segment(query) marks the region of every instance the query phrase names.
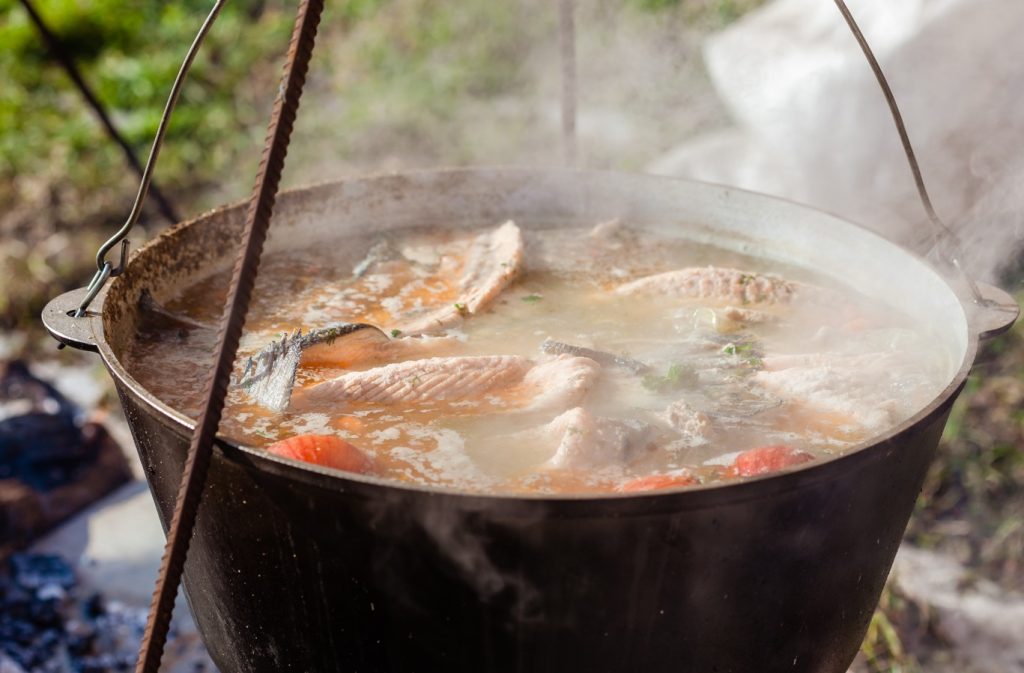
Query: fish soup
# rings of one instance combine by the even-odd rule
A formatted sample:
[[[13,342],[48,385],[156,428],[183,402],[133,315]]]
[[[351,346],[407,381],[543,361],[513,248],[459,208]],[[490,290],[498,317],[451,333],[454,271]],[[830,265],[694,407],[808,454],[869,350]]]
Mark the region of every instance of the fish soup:
[[[636,492],[748,478],[841,453],[911,417],[941,390],[955,364],[933,336],[884,304],[804,270],[611,220],[587,228],[512,222],[470,230],[423,227],[265,255],[220,433],[285,458],[406,482],[501,493]],[[150,302],[128,360],[137,379],[163,402],[196,416],[229,277],[225,271],[195,283],[161,307]]]

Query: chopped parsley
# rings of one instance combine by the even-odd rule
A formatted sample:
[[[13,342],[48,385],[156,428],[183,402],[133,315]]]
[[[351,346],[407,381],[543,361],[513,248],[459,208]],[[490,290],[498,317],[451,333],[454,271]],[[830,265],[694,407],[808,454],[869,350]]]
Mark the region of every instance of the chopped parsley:
[[[454,303],[454,307],[459,313],[459,314],[464,316],[468,314],[468,310],[467,306],[463,303]]]
[[[763,362],[759,353],[754,350],[754,344],[750,343],[738,344],[730,343],[721,349],[724,354],[743,358],[743,363],[753,368],[762,368]]]
[[[744,355],[752,353],[753,349],[753,344],[749,343],[743,344],[728,343],[725,347],[722,348],[722,352],[727,355]]]
[[[529,303],[534,303],[538,302],[542,300],[542,296],[538,294],[532,294],[521,297],[522,301]]]
[[[644,387],[655,392],[667,392],[679,390],[696,384],[698,380],[697,374],[690,368],[684,365],[677,363],[670,366],[664,376],[649,374],[644,376],[641,382]]]
[[[397,338],[402,335],[402,331],[398,329],[392,329],[390,333],[392,338]]]

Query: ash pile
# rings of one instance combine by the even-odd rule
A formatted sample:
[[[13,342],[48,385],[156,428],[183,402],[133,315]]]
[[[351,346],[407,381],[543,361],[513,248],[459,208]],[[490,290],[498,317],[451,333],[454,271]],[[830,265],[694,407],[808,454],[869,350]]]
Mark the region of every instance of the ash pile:
[[[0,360],[0,673],[95,673],[133,669],[146,618],[146,609],[108,600],[81,586],[71,565],[59,556],[18,552],[43,534],[132,478],[124,453],[95,416],[88,415],[51,384],[35,376],[24,362]]]
[[[0,572],[0,673],[102,673],[131,670],[134,666],[146,619],[146,609],[128,607],[115,601],[106,601],[98,594],[79,596],[76,591],[76,577],[71,567],[58,556],[37,554],[13,554]]]

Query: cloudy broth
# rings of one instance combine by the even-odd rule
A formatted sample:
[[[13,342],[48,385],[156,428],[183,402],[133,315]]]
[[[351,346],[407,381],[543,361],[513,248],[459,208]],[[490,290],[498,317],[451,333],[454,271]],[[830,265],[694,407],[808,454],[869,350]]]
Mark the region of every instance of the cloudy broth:
[[[821,457],[838,454],[912,416],[941,390],[951,370],[950,354],[936,350],[936,341],[890,308],[806,270],[613,222],[585,228],[519,223],[522,248],[514,270],[503,260],[477,274],[487,282],[502,274],[499,291],[471,313],[455,280],[470,266],[460,255],[491,254],[498,244],[471,239],[487,230],[418,229],[391,233],[384,240],[389,253],[376,259],[383,238],[376,235],[303,250],[267,254],[262,264],[238,364],[283,333],[342,323],[371,323],[397,342],[430,343],[429,352],[396,353],[385,361],[307,362],[299,367],[291,405],[281,413],[260,406],[242,386],[231,387],[220,433],[253,447],[267,447],[290,437],[311,433],[340,437],[372,457],[375,474],[394,480],[492,492],[615,492],[652,475],[687,475],[681,486],[757,475],[735,467],[738,454],[760,447],[785,447],[795,455]],[[496,356],[516,356],[513,364],[527,372],[508,374],[510,383],[459,396],[420,394],[416,374],[406,384],[415,402],[380,403],[346,393],[327,398],[304,394],[314,386],[359,371],[370,377],[381,368],[420,360]],[[213,328],[187,329],[146,318],[129,358],[129,371],[160,400],[195,417],[216,338]],[[164,305],[167,311],[210,326],[218,319],[228,280],[226,271],[195,283]],[[742,270],[732,283],[738,294],[715,295],[725,286],[707,284],[709,296],[687,294],[667,276],[668,288],[636,282],[691,268],[696,279],[709,268]],[[403,331],[402,311],[423,312],[435,305],[459,311],[427,330]],[[796,288],[784,301],[765,301],[746,290],[757,282]],[[560,365],[584,364],[580,385],[562,394]],[[529,387],[521,382],[543,363],[553,366],[551,379]],[[533,398],[550,394],[554,398],[538,406]]]

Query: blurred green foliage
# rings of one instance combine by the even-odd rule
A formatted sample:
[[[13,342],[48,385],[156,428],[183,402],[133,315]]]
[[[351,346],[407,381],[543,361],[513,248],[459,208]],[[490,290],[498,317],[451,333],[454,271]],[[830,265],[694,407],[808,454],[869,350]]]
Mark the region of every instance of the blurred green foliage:
[[[422,154],[438,161],[457,161],[458,150],[452,136],[458,104],[508,91],[520,82],[521,51],[536,25],[545,25],[530,14],[530,3],[493,3],[487,0],[328,0],[294,148],[298,167],[326,160],[373,168],[381,155],[401,147],[429,146]],[[96,241],[127,213],[137,180],[60,65],[53,59],[18,0],[0,0],[0,204],[0,225],[0,326],[32,325],[43,301],[68,286],[77,286],[89,278]],[[246,194],[254,174],[297,3],[280,0],[233,0],[227,3],[200,51],[184,87],[157,164],[156,180],[184,212]],[[37,10],[60,41],[141,161],[145,159],[175,73],[214,0],[122,3],[114,0],[33,0]],[[146,232],[134,233],[136,246]]]
[[[447,138],[460,107],[511,92],[523,84],[523,56],[540,25],[553,21],[554,14],[531,19],[526,6],[520,3],[462,0],[455,2],[431,0],[361,0],[359,12],[350,8],[347,13],[356,15],[342,39],[331,44],[332,85],[338,92],[337,116],[314,115],[313,124],[332,126],[337,151],[360,163],[372,162],[379,145],[394,145],[397,137],[406,148],[429,146],[428,154],[435,154],[440,146],[446,155],[436,157],[445,162],[459,161],[456,138]],[[359,132],[370,128],[369,135]],[[372,11],[379,5],[384,11]]]
[[[199,26],[212,5],[211,1],[145,2],[126,3],[115,0],[36,0],[36,9],[63,44],[123,134],[142,156],[154,135],[169,87]],[[186,187],[202,182],[230,163],[242,129],[262,118],[272,88],[253,91],[253,74],[284,53],[293,12],[287,3],[256,0],[229,1],[206,41],[183,92],[161,156],[159,173],[163,183]],[[126,169],[120,150],[103,136],[103,131],[59,65],[51,58],[22,6],[14,0],[0,0],[0,153],[0,183],[19,175],[58,174],[85,188],[118,182],[110,177]]]
[[[529,10],[514,3],[493,3],[488,0],[336,0],[327,4],[313,70],[313,87],[326,84],[333,92],[329,113],[304,110],[303,124],[327,141],[323,152],[372,154],[362,131],[372,125],[377,136],[430,136],[439,120],[450,120],[459,101],[503,92],[517,84]],[[226,5],[193,66],[164,144],[157,171],[157,181],[192,200],[197,186],[225,178],[241,157],[254,159],[245,179],[253,174],[296,5],[278,0],[234,0]],[[121,3],[114,0],[35,0],[39,12],[66,47],[95,93],[142,160],[153,137],[170,86],[186,50],[213,1],[147,2]],[[52,59],[17,0],[0,0],[0,145],[0,186],[17,176],[35,176],[84,190],[118,183],[114,176],[127,170],[118,148],[108,140],[60,66]]]
[[[737,19],[745,13],[763,4],[765,0],[629,0],[635,5],[644,10],[655,11],[669,9],[678,9],[682,14],[683,18],[689,22],[706,27],[721,27]]]

